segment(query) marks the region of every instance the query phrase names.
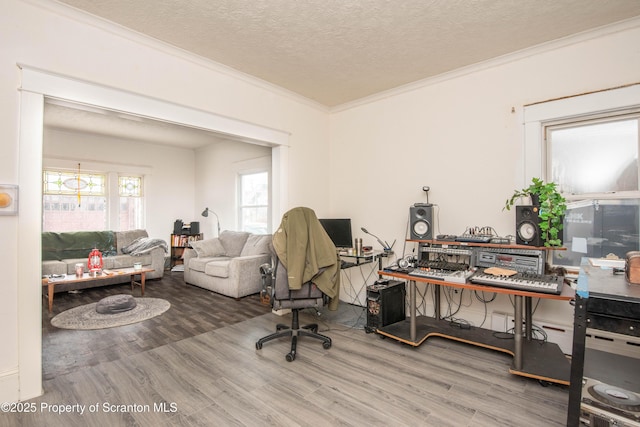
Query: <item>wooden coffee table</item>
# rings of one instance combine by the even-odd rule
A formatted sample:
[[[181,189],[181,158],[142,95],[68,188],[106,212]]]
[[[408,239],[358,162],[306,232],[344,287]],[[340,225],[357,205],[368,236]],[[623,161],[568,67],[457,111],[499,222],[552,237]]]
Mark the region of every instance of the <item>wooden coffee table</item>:
[[[42,287],[47,286],[48,306],[49,313],[52,311],[54,293],[54,287],[59,284],[68,284],[104,280],[118,276],[130,276],[132,289],[138,284],[141,288],[141,296],[144,296],[146,273],[154,272],[154,269],[146,268],[139,269],[129,268],[120,268],[116,269],[103,270],[102,274],[94,276],[90,273],[86,273],[81,277],[77,277],[74,275],[65,275],[61,277],[47,277],[42,279]],[[136,283],[135,278],[136,275],[140,275],[140,281]]]

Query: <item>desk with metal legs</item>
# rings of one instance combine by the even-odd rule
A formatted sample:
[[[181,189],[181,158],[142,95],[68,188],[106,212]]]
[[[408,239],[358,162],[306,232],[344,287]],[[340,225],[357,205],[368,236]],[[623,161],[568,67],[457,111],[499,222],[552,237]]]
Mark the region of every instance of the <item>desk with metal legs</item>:
[[[570,287],[565,285],[560,295],[538,293],[466,283],[455,283],[412,276],[400,273],[380,271],[379,274],[407,281],[409,285],[409,319],[377,329],[379,334],[416,347],[420,345],[429,337],[437,336],[507,353],[513,355],[513,363],[509,371],[513,374],[561,384],[568,385],[570,376],[570,363],[557,344],[537,340],[532,337],[532,298],[538,298],[569,301],[575,298],[575,291]],[[514,317],[515,325],[524,325],[524,333],[522,328],[514,327],[514,340],[497,338],[494,331],[475,327],[467,329],[453,327],[450,321],[441,319],[440,310],[440,288],[443,286],[513,295],[514,299]],[[435,286],[434,305],[434,317],[418,316],[416,312],[416,282],[428,283]]]

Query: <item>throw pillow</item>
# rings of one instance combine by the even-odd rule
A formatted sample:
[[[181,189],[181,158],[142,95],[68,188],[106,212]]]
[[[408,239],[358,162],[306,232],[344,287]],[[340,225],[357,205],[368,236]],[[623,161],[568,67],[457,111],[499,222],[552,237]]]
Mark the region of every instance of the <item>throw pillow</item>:
[[[236,257],[240,255],[250,233],[246,232],[232,231],[224,230],[221,234],[219,238],[222,244],[225,249],[227,256],[232,257]]]
[[[199,257],[205,257],[226,256],[226,251],[222,244],[218,238],[210,239],[190,242],[190,246],[194,249]]]

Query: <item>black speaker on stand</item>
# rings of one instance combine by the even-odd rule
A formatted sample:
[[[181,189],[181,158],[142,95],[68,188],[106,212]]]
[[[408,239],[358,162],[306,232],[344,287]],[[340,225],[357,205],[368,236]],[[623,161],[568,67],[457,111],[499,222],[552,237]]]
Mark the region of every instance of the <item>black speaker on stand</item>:
[[[410,207],[409,217],[410,227],[410,232],[411,240],[429,240],[433,238],[433,205],[429,204],[422,204],[418,203]]]
[[[541,238],[541,231],[539,225],[539,206],[524,205],[515,206],[516,214],[516,244],[523,245],[534,246],[538,247],[543,246]]]

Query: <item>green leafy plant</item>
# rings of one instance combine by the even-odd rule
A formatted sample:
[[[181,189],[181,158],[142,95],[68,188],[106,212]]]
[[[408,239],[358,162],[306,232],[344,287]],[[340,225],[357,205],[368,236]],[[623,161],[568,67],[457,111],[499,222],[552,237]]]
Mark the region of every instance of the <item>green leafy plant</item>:
[[[514,191],[513,195],[506,201],[503,209],[510,210],[517,200],[526,197],[531,197],[531,205],[539,207],[539,225],[541,233],[541,238],[544,243],[545,247],[558,247],[562,245],[562,241],[559,237],[559,232],[563,227],[563,218],[567,208],[566,203],[566,199],[558,192],[556,183],[551,182],[545,183],[542,179],[533,177],[529,187]]]

